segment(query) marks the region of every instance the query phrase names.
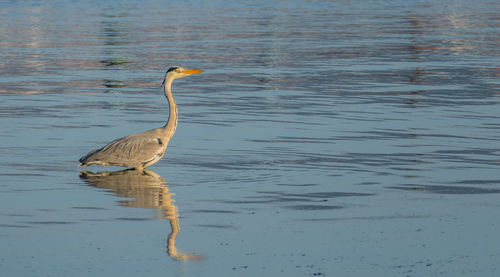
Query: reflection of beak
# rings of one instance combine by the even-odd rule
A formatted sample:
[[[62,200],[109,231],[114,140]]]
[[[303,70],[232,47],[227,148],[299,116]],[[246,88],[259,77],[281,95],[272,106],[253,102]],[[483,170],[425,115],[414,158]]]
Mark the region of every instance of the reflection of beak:
[[[185,69],[182,73],[189,75],[194,74],[196,74],[204,72],[203,70],[193,69]]]

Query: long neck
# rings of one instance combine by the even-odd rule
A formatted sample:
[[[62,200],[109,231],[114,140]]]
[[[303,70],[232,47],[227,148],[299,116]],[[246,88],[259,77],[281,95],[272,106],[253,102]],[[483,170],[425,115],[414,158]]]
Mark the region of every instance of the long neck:
[[[165,78],[164,89],[164,93],[166,97],[169,104],[169,116],[167,124],[163,127],[164,133],[168,140],[172,137],[175,131],[177,126],[178,116],[177,106],[172,94],[171,90],[171,86],[173,79],[169,78]]]

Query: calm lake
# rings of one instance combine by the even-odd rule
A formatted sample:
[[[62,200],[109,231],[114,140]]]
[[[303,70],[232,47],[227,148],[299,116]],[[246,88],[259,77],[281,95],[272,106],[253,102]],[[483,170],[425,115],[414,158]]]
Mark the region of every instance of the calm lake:
[[[472,276],[496,276],[500,275],[500,21],[498,1],[267,1],[239,2],[207,1],[0,1],[0,276]],[[165,71],[174,65],[206,71],[173,82],[173,93],[179,107],[179,125],[163,159],[142,173],[117,167],[77,167],[79,157],[119,137],[163,126],[168,118],[168,106],[161,87]]]

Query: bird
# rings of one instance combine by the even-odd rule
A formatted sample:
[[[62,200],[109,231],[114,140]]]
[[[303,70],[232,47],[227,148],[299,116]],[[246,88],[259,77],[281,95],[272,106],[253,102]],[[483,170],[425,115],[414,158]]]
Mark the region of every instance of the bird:
[[[164,93],[167,99],[169,106],[169,117],[167,123],[162,127],[119,138],[111,142],[99,149],[90,151],[88,154],[79,159],[79,166],[84,167],[93,165],[110,166],[119,166],[141,170],[158,162],[163,156],[170,140],[176,131],[178,118],[178,113],[177,106],[172,94],[171,87],[173,80],[187,76],[204,72],[203,70],[195,69],[187,69],[177,66],[173,66],[167,70],[163,81]]]

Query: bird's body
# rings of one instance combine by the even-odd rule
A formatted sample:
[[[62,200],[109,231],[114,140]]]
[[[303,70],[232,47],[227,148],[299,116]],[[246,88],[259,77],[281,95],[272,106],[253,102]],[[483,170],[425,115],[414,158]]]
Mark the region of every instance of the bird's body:
[[[181,78],[189,75],[204,72],[200,70],[191,70],[178,67],[172,67],[167,71],[164,81],[164,92],[169,104],[169,118],[167,124],[163,127],[150,130],[116,139],[100,149],[91,151],[80,159],[80,166],[100,165],[105,166],[120,166],[139,169],[143,169],[159,161],[163,156],[168,144],[176,129],[177,125],[177,106],[171,92],[171,84],[174,79]]]
[[[120,138],[111,142],[102,148],[101,149],[92,151],[80,159],[80,166],[88,166],[94,164],[106,166],[119,166],[135,168],[144,168],[155,163],[160,160],[164,153],[167,145],[163,141],[162,128],[159,128]]]

